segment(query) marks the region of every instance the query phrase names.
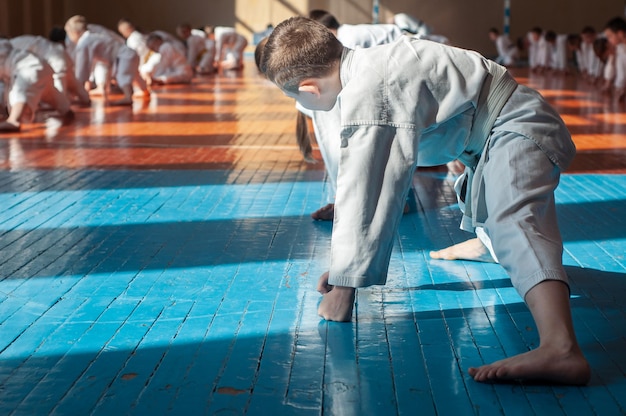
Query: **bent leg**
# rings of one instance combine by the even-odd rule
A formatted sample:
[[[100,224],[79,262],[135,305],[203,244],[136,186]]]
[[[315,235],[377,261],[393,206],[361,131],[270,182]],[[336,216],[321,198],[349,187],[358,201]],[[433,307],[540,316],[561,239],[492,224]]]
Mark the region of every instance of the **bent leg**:
[[[539,347],[531,351],[476,368],[469,368],[469,374],[477,381],[483,382],[509,380],[538,380],[561,384],[582,385],[587,384],[590,378],[590,368],[576,340],[572,323],[569,300],[569,288],[561,281],[544,281],[530,290],[525,299],[537,326],[540,337],[540,343]]]
[[[562,241],[558,227],[554,191],[559,181],[560,171],[533,141],[510,134],[500,135],[489,150],[490,160],[485,164],[483,175],[485,183],[485,200],[488,212],[485,230],[491,239],[495,253],[499,261],[508,273],[515,288],[528,305],[536,324],[541,344],[537,349],[477,368],[470,368],[469,373],[478,381],[515,380],[538,380],[569,384],[586,384],[590,376],[589,367],[577,343],[570,310],[568,279],[562,264]]]

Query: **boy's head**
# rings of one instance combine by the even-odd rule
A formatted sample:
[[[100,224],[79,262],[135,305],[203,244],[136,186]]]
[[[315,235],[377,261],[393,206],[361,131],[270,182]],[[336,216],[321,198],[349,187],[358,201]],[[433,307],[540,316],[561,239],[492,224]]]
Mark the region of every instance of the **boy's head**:
[[[574,34],[569,34],[567,37],[567,45],[569,50],[574,51],[580,50],[580,48],[582,41],[582,36],[576,33]]]
[[[303,81],[308,79],[321,78],[328,76],[336,69],[342,55],[344,47],[330,31],[320,23],[304,17],[292,17],[278,25],[268,38],[262,53],[260,69],[264,74],[282,90],[293,94],[297,94]]]
[[[543,33],[543,32],[542,28],[538,27],[533,27],[530,32],[531,34],[531,35],[535,41],[539,41]]]
[[[595,54],[602,62],[606,63],[607,59],[612,52],[612,46],[606,38],[597,38],[593,43],[593,49]]]
[[[607,39],[612,45],[616,45],[622,43],[626,41],[626,20],[620,17],[615,17],[608,22],[605,28],[604,32]]]
[[[313,20],[317,21],[329,29],[336,34],[338,29],[339,29],[340,25],[339,21],[332,14],[325,10],[318,9],[310,10],[308,17]]]
[[[79,40],[83,33],[87,32],[87,19],[83,16],[79,15],[75,15],[68,19],[66,23],[64,28],[68,37],[74,44]]]
[[[585,26],[581,31],[581,40],[584,42],[591,44],[595,39],[597,35],[595,28],[591,26]]]
[[[123,37],[127,39],[136,29],[134,25],[130,20],[123,18],[118,21],[118,31]]]
[[[48,38],[50,41],[58,43],[65,45],[65,40],[67,36],[66,32],[64,28],[59,26],[55,26],[50,30]]]
[[[147,36],[146,41],[146,46],[151,50],[155,52],[158,52],[164,41],[162,37],[159,34],[155,33],[151,33]]]
[[[545,41],[551,44],[555,44],[557,39],[557,33],[551,30],[549,30],[545,33],[544,37]]]
[[[203,29],[206,34],[207,38],[211,39],[215,39],[215,26],[209,25],[205,25],[203,28]]]
[[[494,41],[498,39],[499,35],[499,31],[497,28],[493,27],[489,29],[488,34],[490,40]]]
[[[184,40],[188,39],[191,35],[191,31],[192,27],[189,23],[184,23],[177,26],[176,31],[177,35]]]

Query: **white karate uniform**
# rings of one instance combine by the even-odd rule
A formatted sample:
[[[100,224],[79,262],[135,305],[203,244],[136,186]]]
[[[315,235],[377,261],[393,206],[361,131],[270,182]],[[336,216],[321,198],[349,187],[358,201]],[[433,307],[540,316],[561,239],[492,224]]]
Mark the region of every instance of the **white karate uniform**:
[[[433,34],[431,28],[422,21],[411,16],[405,13],[399,13],[394,15],[393,19],[393,23],[397,26],[402,30],[414,35],[417,35],[421,38],[425,38]]]
[[[184,55],[186,55],[186,47],[184,43],[179,38],[168,32],[161,30],[156,30],[151,32],[151,33],[159,35],[164,41],[169,43],[173,46],[180,52]]]
[[[553,48],[552,44],[548,43],[542,35],[541,39],[535,44],[536,50],[536,66],[542,68],[550,68],[553,52]]]
[[[215,61],[217,65],[221,65],[225,69],[237,68],[243,65],[243,55],[248,43],[247,39],[242,35],[236,32],[236,30],[232,27],[218,26],[214,28],[215,48]]]
[[[527,33],[528,57],[529,68],[533,69],[539,67],[545,66],[548,58],[546,54],[546,44],[545,40],[541,34],[537,41],[532,31]]]
[[[54,71],[48,63],[33,53],[23,49],[13,48],[9,40],[4,39],[0,41],[0,81],[2,85],[2,91],[0,95],[9,108],[18,103],[25,103],[31,110],[33,114],[37,111],[40,102],[44,102],[62,114],[66,114],[70,109],[70,104],[66,96],[55,88],[53,79]]]
[[[144,77],[149,76],[153,79],[167,84],[176,83],[187,83],[191,82],[193,75],[193,71],[186,58],[176,47],[168,42],[163,42],[158,52],[152,54],[146,63],[141,66],[140,72]]]
[[[70,99],[72,94],[78,96],[81,101],[88,102],[89,98],[88,94],[85,90],[83,85],[78,83],[75,78],[73,62],[61,44],[49,40],[41,36],[29,35],[23,35],[9,39],[14,48],[27,50],[38,56],[48,63],[54,72],[53,78],[55,88]]]
[[[148,47],[146,43],[146,37],[148,37],[135,29],[126,39],[126,45],[135,51],[139,57],[140,65],[146,63],[148,59],[152,52]]]
[[[119,44],[125,44],[125,39],[118,33],[104,26],[97,24],[89,23],[87,26],[87,30],[92,33],[96,33],[105,36],[112,42]],[[93,69],[93,73],[92,80],[96,85],[105,88],[109,88],[107,83],[110,78],[107,78],[107,69],[102,62],[97,62]]]
[[[616,75],[615,60],[615,58],[614,54],[610,54],[607,59],[603,66],[603,78],[605,82],[613,83]]]
[[[329,187],[326,197],[328,203],[334,202],[339,162],[339,150],[340,118],[338,105],[329,111],[308,111],[297,105],[297,109],[312,118],[315,136],[325,165]],[[341,25],[337,33],[337,39],[345,46],[351,48],[365,48],[392,42],[404,36],[403,32],[395,25],[388,24],[380,25],[362,24],[360,25]]]
[[[568,56],[567,35],[563,34],[558,34],[554,43],[555,44],[551,44],[551,54],[549,62],[549,67],[557,71],[563,71],[567,70],[568,66]]]
[[[201,62],[202,56],[206,50],[206,46],[205,37],[195,34],[191,34],[185,41],[186,46],[187,50],[187,60],[189,64],[194,68]]]
[[[140,89],[145,90],[146,86],[145,82],[140,76],[138,71],[139,65],[139,57],[135,51],[128,47],[124,43],[112,42],[107,36],[100,34],[87,31],[82,34],[77,43],[75,49],[75,74],[78,82],[84,83],[88,80],[93,68],[97,65],[104,69],[103,77],[105,81],[104,85],[108,85],[109,81],[113,76],[116,80],[120,88],[127,86],[137,85]]]
[[[513,65],[518,57],[519,52],[517,48],[511,41],[508,35],[501,34],[496,38],[495,43],[498,55],[496,62],[502,65],[508,66]]]
[[[567,283],[567,276],[562,265],[562,242],[557,225],[554,190],[558,184],[560,171],[568,166],[575,154],[575,147],[561,118],[536,91],[517,84],[504,68],[474,52],[421,40],[402,39],[391,44],[368,49],[346,50],[341,61],[340,76],[342,87],[338,100],[341,116],[341,150],[331,249],[329,284],[356,287],[385,283],[392,248],[415,166],[440,165],[460,158],[468,167],[469,177],[463,228],[482,227],[492,242],[495,253],[522,297],[534,286],[544,280],[559,280]]]
[[[620,42],[615,48],[614,60],[615,70],[614,87],[617,89],[626,89],[626,44]]]
[[[403,36],[403,32],[397,25],[391,24],[359,24],[355,25],[341,24],[337,30],[337,37],[343,45],[349,48],[367,48],[378,45],[387,44]]]
[[[604,66],[603,62],[596,54],[592,43],[586,52],[587,54],[588,74],[594,78],[600,78],[603,76]]]

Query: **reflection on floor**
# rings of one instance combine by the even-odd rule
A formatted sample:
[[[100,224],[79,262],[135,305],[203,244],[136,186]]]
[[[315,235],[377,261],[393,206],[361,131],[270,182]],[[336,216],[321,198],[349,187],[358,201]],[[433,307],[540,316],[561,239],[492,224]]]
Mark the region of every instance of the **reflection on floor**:
[[[331,223],[311,221],[309,214],[327,201],[322,162],[313,165],[302,162],[293,139],[295,112],[292,102],[256,74],[250,64],[241,75],[199,78],[190,86],[160,88],[146,105],[139,99],[132,108],[105,107],[96,99],[91,109],[79,109],[76,124],[64,127],[42,118],[18,134],[0,136],[0,407],[2,414],[88,414],[413,415],[557,415],[617,415],[626,413],[626,173],[624,108],[570,77],[564,79],[517,74],[520,80],[539,89],[564,115],[580,151],[557,192],[559,218],[565,242],[564,260],[572,281],[572,303],[577,334],[594,371],[588,387],[475,383],[465,369],[536,347],[538,336],[530,314],[499,264],[431,261],[427,252],[470,237],[458,229],[459,213],[450,176],[445,169],[423,169],[415,175],[420,211],[403,217],[397,236],[387,286],[359,290],[355,316],[349,324],[327,323],[317,318],[316,278],[327,268]]]

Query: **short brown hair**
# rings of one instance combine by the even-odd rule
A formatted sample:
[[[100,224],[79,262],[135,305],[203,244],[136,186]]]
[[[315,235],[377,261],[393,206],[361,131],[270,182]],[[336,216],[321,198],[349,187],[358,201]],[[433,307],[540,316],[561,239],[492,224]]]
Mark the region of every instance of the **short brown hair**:
[[[318,78],[328,75],[340,59],[344,48],[331,31],[318,22],[302,17],[292,17],[278,25],[270,35],[262,52],[260,69],[267,77],[271,81],[283,90],[296,93],[301,81],[310,78]]]
[[[80,15],[75,15],[70,18],[66,21],[65,28],[66,32],[82,33],[87,30],[87,20],[84,16]]]

